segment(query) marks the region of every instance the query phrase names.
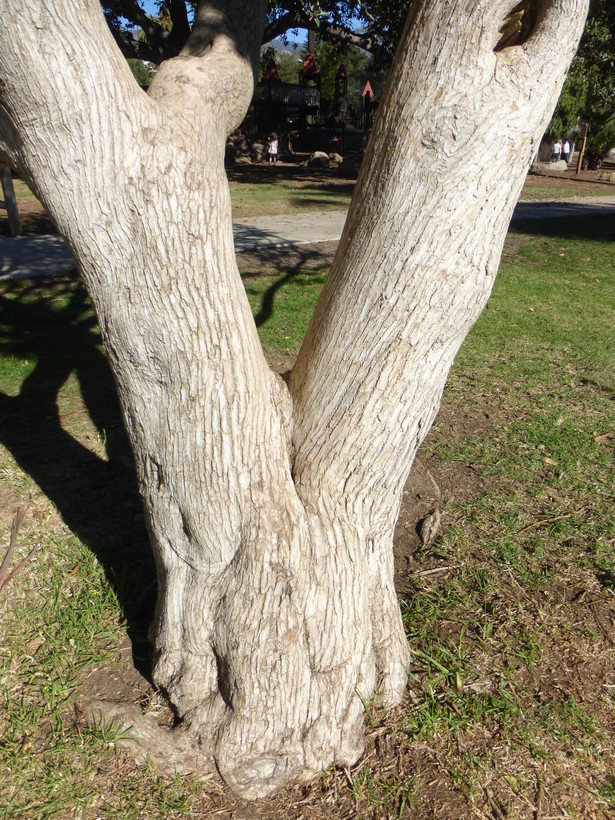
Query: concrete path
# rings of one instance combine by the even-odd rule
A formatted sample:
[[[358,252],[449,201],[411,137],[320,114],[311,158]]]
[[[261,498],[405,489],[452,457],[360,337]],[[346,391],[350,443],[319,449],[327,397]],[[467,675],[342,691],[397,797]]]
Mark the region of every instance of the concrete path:
[[[238,253],[272,247],[317,243],[340,239],[346,216],[345,210],[344,211],[314,212],[296,215],[269,216],[241,219],[234,222],[235,247]],[[9,238],[0,236],[0,281],[10,279],[33,278],[71,271],[75,267],[72,258],[60,237],[52,235]],[[535,201],[518,203],[512,221],[542,218],[556,218],[605,214],[615,216],[615,196],[580,198],[558,201]]]

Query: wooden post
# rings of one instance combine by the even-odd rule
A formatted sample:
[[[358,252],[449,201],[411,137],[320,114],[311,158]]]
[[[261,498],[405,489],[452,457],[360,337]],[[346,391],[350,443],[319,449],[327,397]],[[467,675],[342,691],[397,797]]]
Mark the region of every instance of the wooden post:
[[[0,200],[0,206],[6,210],[8,215],[9,228],[12,236],[18,236],[21,232],[21,226],[10,168],[6,165],[0,164],[0,179],[4,200]]]
[[[581,171],[584,154],[587,138],[588,129],[588,125],[586,122],[581,128],[578,152],[578,158],[576,170],[577,176]]]

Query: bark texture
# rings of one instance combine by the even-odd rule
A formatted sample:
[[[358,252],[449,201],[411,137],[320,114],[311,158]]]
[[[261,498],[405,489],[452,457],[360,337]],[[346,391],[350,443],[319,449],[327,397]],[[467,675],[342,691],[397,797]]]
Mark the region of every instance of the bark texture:
[[[252,94],[252,72],[265,19],[265,3],[240,0],[200,5],[192,35],[180,56],[163,64],[146,97],[135,84],[93,0],[0,0],[0,150],[32,183],[71,248],[97,312],[134,453],[158,572],[159,597],[152,635],[156,656],[154,676],[181,714],[190,750],[215,763],[225,780],[245,797],[258,797],[333,764],[351,765],[361,753],[364,701],[396,703],[404,691],[409,653],[393,585],[392,537],[404,481],[437,411],[446,378],[458,348],[489,297],[510,216],[581,34],[588,0],[449,0],[421,0],[414,5],[379,111],[340,246],[288,387],[266,366],[234,257],[229,193],[223,166],[225,137],[240,122]],[[524,27],[511,30],[520,10],[528,13]]]

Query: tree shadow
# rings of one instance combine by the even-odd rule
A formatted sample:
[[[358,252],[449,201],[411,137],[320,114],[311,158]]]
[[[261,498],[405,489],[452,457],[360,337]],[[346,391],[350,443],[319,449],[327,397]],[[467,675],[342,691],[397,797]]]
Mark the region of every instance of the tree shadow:
[[[123,427],[114,383],[102,349],[96,320],[82,284],[65,276],[60,281],[4,283],[0,297],[0,350],[6,370],[5,391],[0,393],[0,441],[54,504],[68,527],[96,556],[115,591],[128,625],[135,664],[141,672],[149,673],[149,648],[146,635],[153,610],[155,567],[142,514],[131,450]],[[73,373],[77,378],[83,402],[106,451],[106,461],[64,429],[64,418],[82,413],[79,396],[70,394],[71,407],[62,414],[58,405],[60,390]],[[28,362],[36,362],[30,372],[19,382]]]
[[[575,238],[608,242],[615,240],[615,209],[601,206],[553,202],[546,205],[542,203],[522,203],[524,209],[518,209],[509,230],[513,233],[541,235],[555,237]],[[545,207],[555,212],[553,216],[540,216],[545,213]]]
[[[251,277],[255,277],[265,273],[270,274],[275,271],[280,274],[263,294],[257,311],[254,315],[254,320],[257,327],[261,326],[273,316],[275,296],[278,291],[300,273],[311,271],[320,271],[331,264],[337,242],[325,242],[287,247],[269,248],[263,260],[267,266],[267,270],[255,269],[253,264],[250,269],[243,269],[241,275],[244,280]],[[251,254],[251,258],[258,258],[259,254]],[[241,257],[237,259],[241,267]]]
[[[311,208],[325,211],[330,210],[348,210],[348,202],[342,198],[340,193],[324,191],[321,196],[315,196],[312,192],[305,198],[300,195],[294,197],[290,200],[290,204],[297,209],[304,207],[307,203]]]
[[[320,185],[326,180],[330,180],[332,187],[337,187],[334,180],[341,179],[335,169],[317,169],[297,163],[278,163],[274,167],[264,162],[259,164],[254,163],[249,165],[233,165],[226,168],[226,173],[229,181],[236,183],[248,183],[252,184],[267,183],[278,180],[293,180]],[[346,186],[351,190],[354,186],[354,182],[344,179],[340,186]]]
[[[263,295],[260,307],[258,311],[254,316],[254,320],[257,327],[262,326],[273,314],[275,293],[295,277],[299,271],[299,268],[294,268],[278,279],[267,289]]]

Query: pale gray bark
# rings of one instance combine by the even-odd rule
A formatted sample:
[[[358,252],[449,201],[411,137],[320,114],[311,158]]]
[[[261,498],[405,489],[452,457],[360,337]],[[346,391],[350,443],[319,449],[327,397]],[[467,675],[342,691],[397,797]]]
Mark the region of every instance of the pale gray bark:
[[[494,52],[513,1],[423,0],[414,6],[381,106],[342,241],[288,387],[266,366],[234,258],[229,193],[223,166],[225,136],[238,124],[250,100],[254,57],[264,22],[264,4],[240,0],[202,6],[184,54],[162,66],[147,96],[138,89],[92,0],[0,0],[0,150],[30,179],[72,250],[98,315],[134,454],[159,577],[159,597],[153,635],[156,657],[155,677],[183,717],[185,730],[232,787],[247,797],[259,796],[335,763],[349,765],[361,755],[363,702],[398,703],[404,689],[409,652],[393,587],[392,535],[405,477],[434,417],[453,356],[490,294],[509,218],[581,33],[588,0],[542,0],[528,40]]]

